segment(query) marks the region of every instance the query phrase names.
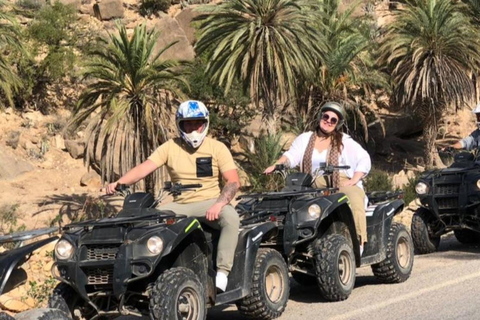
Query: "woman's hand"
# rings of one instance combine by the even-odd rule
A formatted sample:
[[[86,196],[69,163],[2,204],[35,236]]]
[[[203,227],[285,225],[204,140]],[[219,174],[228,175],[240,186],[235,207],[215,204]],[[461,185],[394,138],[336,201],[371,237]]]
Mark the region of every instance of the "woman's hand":
[[[356,185],[357,181],[356,183],[353,179],[348,179],[350,180],[342,181],[344,182],[340,183],[341,187],[352,186]]]
[[[264,172],[262,173],[267,174],[271,174],[275,169],[276,165],[273,165],[268,167],[264,170]]]
[[[106,190],[106,194],[111,195],[115,193],[117,191],[115,190],[118,184],[118,181],[115,181],[115,182],[108,184],[105,189]]]

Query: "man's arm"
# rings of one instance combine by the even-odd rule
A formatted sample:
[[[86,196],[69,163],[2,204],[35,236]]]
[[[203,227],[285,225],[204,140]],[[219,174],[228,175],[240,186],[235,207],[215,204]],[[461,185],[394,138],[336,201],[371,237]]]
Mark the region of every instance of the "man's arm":
[[[221,209],[231,201],[235,196],[240,186],[240,182],[237,170],[233,169],[222,173],[223,178],[226,182],[224,186],[220,195],[214,205],[207,210],[206,215],[207,220],[213,221],[218,219]]]
[[[135,183],[144,178],[155,170],[157,169],[157,165],[151,160],[147,160],[130,170],[117,181],[109,184],[106,188],[106,193],[111,194],[115,193],[115,189],[118,184],[123,184],[130,185]]]

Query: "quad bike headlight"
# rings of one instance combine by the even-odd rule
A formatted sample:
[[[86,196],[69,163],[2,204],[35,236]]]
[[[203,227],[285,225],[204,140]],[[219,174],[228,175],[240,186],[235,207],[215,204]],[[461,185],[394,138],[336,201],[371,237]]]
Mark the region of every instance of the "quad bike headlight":
[[[317,204],[311,204],[308,209],[308,213],[309,217],[313,219],[317,219],[319,218],[321,213],[321,209],[319,205]]]
[[[478,181],[477,179],[476,185],[479,190],[480,188],[480,178]]]
[[[74,248],[72,244],[68,241],[64,239],[58,241],[55,247],[55,254],[57,258],[62,260],[69,259],[73,256]]]
[[[160,237],[156,236],[153,236],[149,238],[147,242],[147,249],[148,249],[150,253],[155,254],[157,255],[161,253],[163,249],[163,241]]]
[[[428,186],[427,184],[423,182],[419,182],[415,187],[415,190],[417,194],[422,195],[427,193],[428,191]]]

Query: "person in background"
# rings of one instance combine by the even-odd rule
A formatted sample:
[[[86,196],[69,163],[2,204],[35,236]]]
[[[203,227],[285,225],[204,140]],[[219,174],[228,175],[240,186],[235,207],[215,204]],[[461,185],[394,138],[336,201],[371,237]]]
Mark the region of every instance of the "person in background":
[[[338,188],[340,192],[348,196],[352,210],[361,251],[363,254],[363,246],[367,241],[365,203],[366,196],[363,187],[362,180],[369,172],[371,168],[371,160],[369,154],[347,134],[340,132],[345,122],[345,111],[342,105],[336,102],[327,102],[321,107],[315,130],[303,133],[294,140],[289,150],[278,159],[275,164],[265,169],[264,174],[273,173],[276,164],[283,164],[289,167],[294,167],[300,164],[301,172],[310,173],[315,179],[315,187],[320,188],[329,187]],[[327,177],[318,172],[321,164],[337,166],[347,166],[351,168],[344,170],[335,170],[332,176],[332,186],[328,185]]]
[[[200,221],[220,230],[216,264],[217,268],[216,285],[218,289],[225,291],[228,283],[228,275],[232,267],[238,239],[239,219],[237,212],[230,204],[240,186],[236,165],[230,152],[224,144],[207,136],[209,124],[209,112],[203,103],[199,101],[186,101],[181,103],[176,113],[176,122],[180,137],[169,140],[156,149],[147,160],[129,171],[118,180],[108,185],[106,189],[107,194],[113,194],[118,184],[132,185],[142,179],[160,167],[165,165],[173,183],[190,184],[202,184],[200,188],[190,191],[186,191],[174,198],[174,202],[159,206],[159,210],[171,210],[177,214],[197,217]],[[219,181],[222,176],[225,183],[221,190]]]
[[[457,149],[463,149],[471,151],[480,147],[480,103],[475,106],[472,112],[474,113],[476,119],[477,129],[470,133],[470,135],[458,141],[452,145],[444,147],[439,150],[446,151],[450,148]]]

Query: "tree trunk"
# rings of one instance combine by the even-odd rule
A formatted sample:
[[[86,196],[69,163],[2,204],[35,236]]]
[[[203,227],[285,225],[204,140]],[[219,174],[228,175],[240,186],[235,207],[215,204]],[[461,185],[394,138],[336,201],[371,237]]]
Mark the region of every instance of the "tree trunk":
[[[425,152],[425,163],[426,169],[431,169],[437,165],[438,156],[435,144],[436,138],[437,129],[437,125],[434,120],[435,119],[431,119],[427,121],[426,120],[424,132]],[[440,162],[440,166],[444,164]]]

